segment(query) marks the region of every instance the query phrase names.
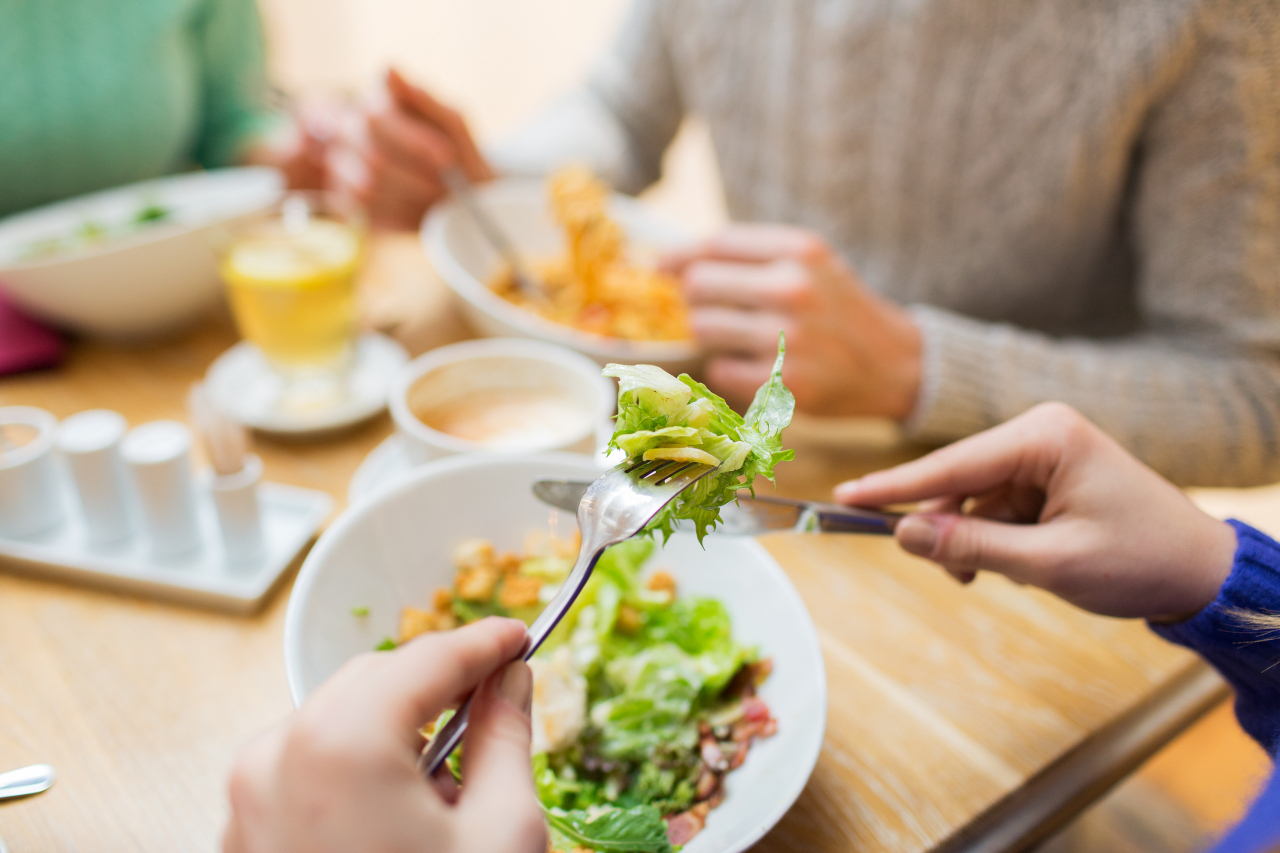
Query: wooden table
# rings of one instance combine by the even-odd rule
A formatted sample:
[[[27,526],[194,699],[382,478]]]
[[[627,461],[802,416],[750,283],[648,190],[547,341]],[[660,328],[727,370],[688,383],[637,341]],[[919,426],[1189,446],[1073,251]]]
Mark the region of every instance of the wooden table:
[[[1141,623],[1088,616],[1048,596],[987,575],[966,588],[879,538],[777,535],[764,540],[800,590],[820,630],[830,686],[829,722],[822,757],[798,804],[756,849],[763,851],[1021,850],[1067,819],[1226,694],[1222,683],[1190,654],[1158,639]],[[98,850],[143,851],[214,850],[225,815],[223,783],[237,747],[290,711],[280,641],[288,584],[255,617],[233,617],[0,574],[0,770],[40,761],[55,764],[60,779],[50,793],[0,806],[0,833],[13,853]],[[36,404],[62,417],[93,406],[118,409],[133,422],[182,416],[186,388],[236,336],[226,314],[216,313],[181,340],[132,350],[78,343],[62,369],[0,380],[0,404]],[[381,240],[364,290],[370,315],[418,349],[462,334],[411,239],[399,237]],[[788,434],[799,458],[780,469],[780,492],[820,498],[843,479],[916,455],[887,425],[801,423]],[[385,417],[318,443],[257,439],[269,479],[328,490],[341,503],[355,466],[392,430]],[[1280,527],[1280,493],[1206,493],[1215,512],[1239,512],[1262,526]]]

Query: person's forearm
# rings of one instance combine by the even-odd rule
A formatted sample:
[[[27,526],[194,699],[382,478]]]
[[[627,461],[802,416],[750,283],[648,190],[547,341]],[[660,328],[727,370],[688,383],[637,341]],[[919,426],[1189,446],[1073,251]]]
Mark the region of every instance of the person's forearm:
[[[1172,341],[1149,339],[1095,341],[1082,339],[1060,340],[1004,325],[981,322],[935,308],[917,306],[911,310],[923,337],[922,385],[916,407],[904,426],[912,437],[942,443],[988,428],[1020,413],[1039,402],[1055,400],[1071,404],[1152,467],[1179,485],[1255,485],[1280,480],[1280,443],[1275,432],[1280,424],[1280,362],[1262,354],[1196,354]]]

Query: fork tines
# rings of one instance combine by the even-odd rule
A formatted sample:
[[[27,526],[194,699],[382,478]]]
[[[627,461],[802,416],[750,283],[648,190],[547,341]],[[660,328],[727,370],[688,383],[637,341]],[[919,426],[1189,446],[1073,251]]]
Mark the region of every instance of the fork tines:
[[[624,463],[623,471],[636,479],[643,480],[654,485],[666,485],[682,474],[688,474],[709,467],[701,463],[670,460],[656,460],[644,461],[637,458]]]

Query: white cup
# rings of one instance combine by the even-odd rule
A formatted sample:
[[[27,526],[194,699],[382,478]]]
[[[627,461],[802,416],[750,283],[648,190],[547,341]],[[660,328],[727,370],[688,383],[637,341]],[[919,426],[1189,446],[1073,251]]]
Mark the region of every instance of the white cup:
[[[0,445],[0,535],[8,537],[24,537],[45,531],[62,520],[64,513],[64,504],[58,469],[52,452],[56,437],[57,419],[48,411],[28,406],[0,407],[0,428],[10,427],[6,431],[6,442]]]
[[[599,365],[587,357],[561,346],[523,339],[486,338],[441,347],[411,361],[393,379],[388,404],[409,457],[417,464],[450,455],[467,453],[563,451],[594,454],[610,429],[608,418],[614,412],[615,396],[613,383],[603,377]],[[481,413],[490,402],[509,415],[499,426],[510,425],[511,431],[484,439],[474,429],[468,438],[439,428],[451,412]],[[484,427],[483,419],[470,418],[471,427]]]

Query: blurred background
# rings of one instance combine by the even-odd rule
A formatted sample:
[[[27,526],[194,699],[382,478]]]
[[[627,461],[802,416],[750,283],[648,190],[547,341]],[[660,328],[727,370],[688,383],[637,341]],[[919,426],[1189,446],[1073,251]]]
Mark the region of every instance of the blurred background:
[[[482,143],[497,139],[529,120],[552,99],[574,85],[609,42],[629,4],[627,0],[546,0],[534,4],[500,0],[473,0],[463,3],[440,0],[259,0],[270,41],[269,59],[272,81],[296,97],[338,91],[356,98],[380,81],[388,66],[394,66],[462,111]],[[693,119],[687,123],[666,158],[663,181],[644,195],[666,215],[702,233],[726,220],[714,157],[704,125]]]

